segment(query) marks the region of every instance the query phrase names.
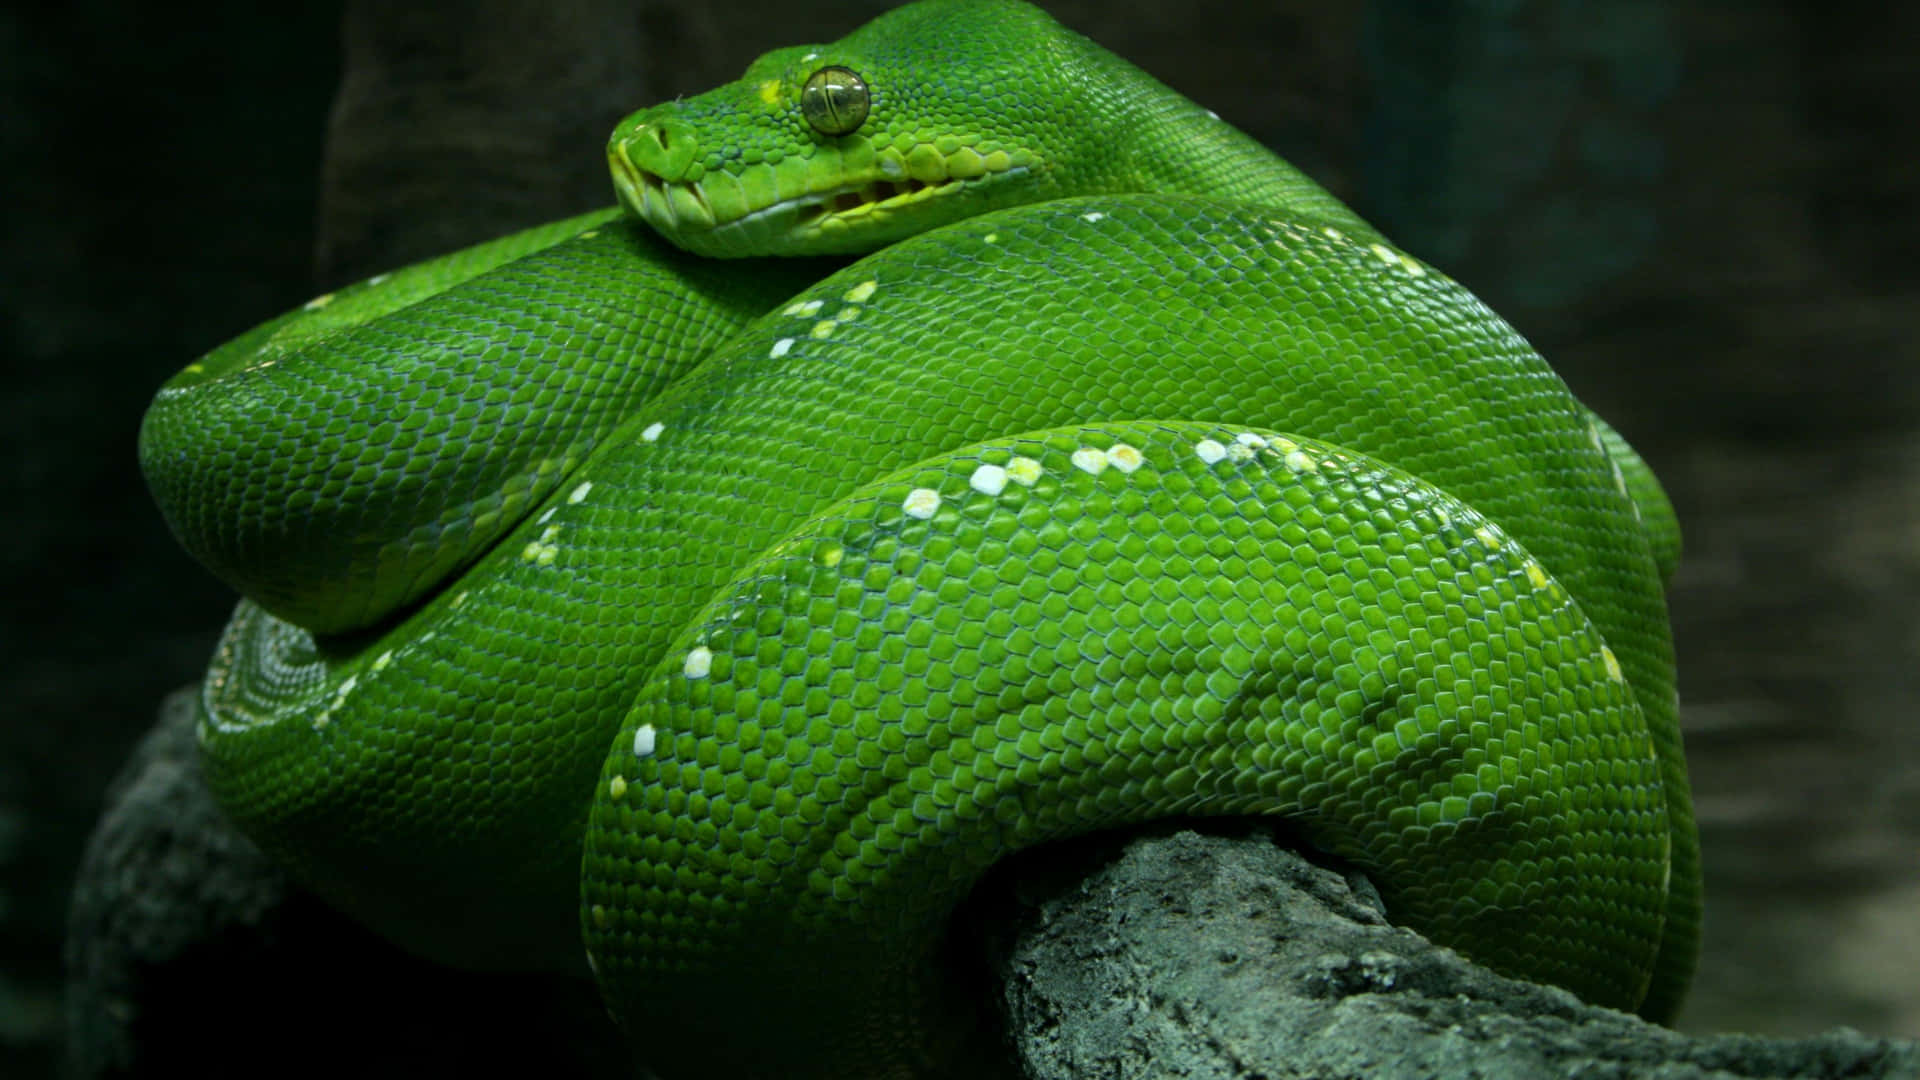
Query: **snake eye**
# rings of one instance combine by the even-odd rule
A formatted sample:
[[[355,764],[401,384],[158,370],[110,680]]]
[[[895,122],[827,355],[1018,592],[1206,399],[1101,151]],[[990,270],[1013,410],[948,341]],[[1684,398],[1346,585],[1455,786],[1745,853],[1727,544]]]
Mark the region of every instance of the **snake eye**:
[[[816,131],[829,136],[840,136],[854,133],[868,116],[870,96],[866,83],[857,73],[845,67],[829,66],[814,72],[803,86],[800,98],[800,107],[803,117]]]

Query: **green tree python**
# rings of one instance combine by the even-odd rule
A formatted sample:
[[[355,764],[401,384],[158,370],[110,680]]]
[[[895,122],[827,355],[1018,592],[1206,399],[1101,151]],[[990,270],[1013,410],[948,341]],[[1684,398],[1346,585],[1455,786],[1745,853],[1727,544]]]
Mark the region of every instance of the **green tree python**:
[[[1394,918],[1499,969],[1662,1019],[1678,1006],[1697,950],[1700,890],[1663,589],[1679,535],[1653,475],[1504,321],[1247,136],[1033,8],[1008,0],[921,0],[833,43],[768,52],[731,85],[633,114],[607,149],[620,207],[516,234],[324,295],[210,353],[161,388],[142,427],[141,465],[171,527],[191,554],[244,595],[203,681],[199,730],[209,782],[236,823],[319,895],[407,948],[460,966],[591,972],[638,1056],[670,1076],[918,1076],[967,1071],[963,1011],[934,959],[951,911],[988,866],[1011,851],[1075,834],[1179,815],[1273,815],[1375,879]]]

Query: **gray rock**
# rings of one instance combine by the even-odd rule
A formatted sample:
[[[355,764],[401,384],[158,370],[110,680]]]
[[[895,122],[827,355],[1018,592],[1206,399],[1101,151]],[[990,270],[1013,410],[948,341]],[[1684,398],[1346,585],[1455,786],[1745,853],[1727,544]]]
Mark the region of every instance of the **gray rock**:
[[[1142,1078],[1419,1077],[1540,1078],[1920,1077],[1920,1043],[1868,1038],[1844,1029],[1806,1039],[1685,1036],[1615,1011],[1587,1006],[1565,991],[1504,978],[1387,921],[1379,897],[1362,878],[1317,866],[1253,826],[1229,836],[1184,831],[1135,839],[1115,858],[1110,844],[1085,845],[1077,858],[1034,860],[992,885],[986,931],[1011,1036],[1031,1078]]]
[[[630,1072],[628,1056],[589,986],[578,980],[456,972],[413,958],[352,924],[291,883],[221,815],[203,781],[193,735],[194,689],[168,696],[157,724],[116,779],[75,881],[68,932],[68,1074],[78,1080],[114,1077],[403,1077],[513,1075],[604,1078]]]

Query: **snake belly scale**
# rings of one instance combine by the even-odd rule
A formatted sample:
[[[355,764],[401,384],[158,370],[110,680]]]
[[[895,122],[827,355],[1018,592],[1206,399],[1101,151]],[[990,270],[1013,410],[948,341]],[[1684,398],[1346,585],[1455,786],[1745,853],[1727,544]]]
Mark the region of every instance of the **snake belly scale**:
[[[591,971],[640,1057],[669,1075],[934,1076],[967,1070],[966,1036],[932,957],[949,913],[983,871],[1009,850],[1174,814],[1278,815],[1374,876],[1395,918],[1498,968],[1661,1017],[1678,1006],[1697,945],[1699,890],[1662,589],[1679,537],[1652,474],[1515,332],[1444,274],[1397,249],[1303,176],[1194,104],[1021,3],[922,0],[833,43],[770,52],[733,85],[629,117],[608,147],[624,212],[598,212],[367,281],[235,339],[164,386],[142,432],[142,462],[161,507],[188,550],[246,594],[207,673],[200,725],[208,776],[228,813],[307,885],[394,940],[453,964]],[[869,253],[850,263],[749,256]]]

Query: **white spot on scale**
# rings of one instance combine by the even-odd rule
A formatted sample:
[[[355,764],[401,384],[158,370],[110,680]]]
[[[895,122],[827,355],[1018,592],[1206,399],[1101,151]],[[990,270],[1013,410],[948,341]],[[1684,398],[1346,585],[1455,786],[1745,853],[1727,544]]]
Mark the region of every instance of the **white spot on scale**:
[[[655,752],[657,735],[655,727],[651,724],[643,724],[636,729],[633,741],[633,747],[635,755],[642,758],[649,757]]]
[[[802,57],[802,62],[810,61],[818,59],[820,54],[817,52],[809,52]]]
[[[1125,474],[1131,474],[1144,464],[1144,457],[1138,449],[1120,442],[1107,450],[1106,455],[1109,462],[1117,469]]]
[[[664,430],[663,422],[656,421],[643,430],[640,436],[643,442],[651,443],[657,441]]]
[[[931,519],[941,504],[941,497],[937,491],[927,488],[916,488],[909,492],[902,504],[902,509],[908,516],[922,520]]]
[[[550,507],[541,514],[536,523],[541,524],[545,524],[557,512],[557,507]]]
[[[818,299],[813,299],[796,304],[791,312],[803,316],[812,316],[823,308],[824,301]]]
[[[1194,445],[1194,453],[1204,462],[1210,464],[1216,463],[1224,458],[1227,452],[1225,446],[1215,440],[1208,438],[1200,441]]]
[[[1294,449],[1285,455],[1284,462],[1289,469],[1297,473],[1312,472],[1317,471],[1318,465],[1306,454],[1298,449]]]
[[[334,294],[328,293],[315,297],[302,306],[304,310],[313,311],[323,308],[331,303],[334,299]]]
[[[1500,539],[1491,529],[1484,525],[1476,528],[1474,534],[1481,544],[1490,549],[1497,550],[1502,546]]]
[[[707,646],[697,646],[688,653],[683,665],[683,673],[689,678],[704,678],[710,673],[713,657],[712,651]]]
[[[582,481],[569,495],[567,500],[569,504],[579,504],[586,498],[593,486],[590,481]]]
[[[367,286],[376,286],[385,282],[391,276],[388,272],[375,275],[367,280]]]
[[[1007,465],[1007,474],[1011,479],[1025,487],[1033,487],[1044,472],[1040,462],[1030,457],[1016,456]]]
[[[1377,243],[1369,245],[1369,250],[1384,263],[1391,265],[1399,265],[1400,261],[1398,253],[1382,244]]]
[[[390,649],[379,655],[371,664],[371,670],[375,672],[382,671],[391,664],[393,657],[393,653]]]
[[[1098,475],[1106,470],[1109,464],[1107,453],[1102,449],[1082,447],[1072,453],[1070,460],[1074,466],[1091,475]]]
[[[1213,120],[1217,121],[1221,119],[1220,115],[1216,112],[1208,108],[1205,113]]]
[[[997,496],[1004,490],[1008,480],[1008,474],[1005,468],[990,464],[982,464],[975,469],[969,479],[969,486],[974,490],[990,496]]]
[[[1321,230],[1324,235],[1335,240],[1346,240],[1345,234],[1336,228],[1331,226],[1324,226]]]
[[[1098,211],[1091,211],[1082,215],[1082,220],[1089,222],[1098,222],[1106,217],[1105,213]]]
[[[1234,461],[1244,462],[1252,459],[1257,453],[1256,447],[1252,444],[1237,440],[1226,448],[1226,455]]]
[[[983,239],[984,242],[990,244],[994,244],[998,242],[999,237],[997,233],[988,233]]]
[[[796,342],[794,338],[783,338],[776,341],[770,350],[769,357],[775,359],[785,356]]]
[[[1268,445],[1268,441],[1262,436],[1253,432],[1243,432],[1235,436],[1235,443],[1262,449]]]

